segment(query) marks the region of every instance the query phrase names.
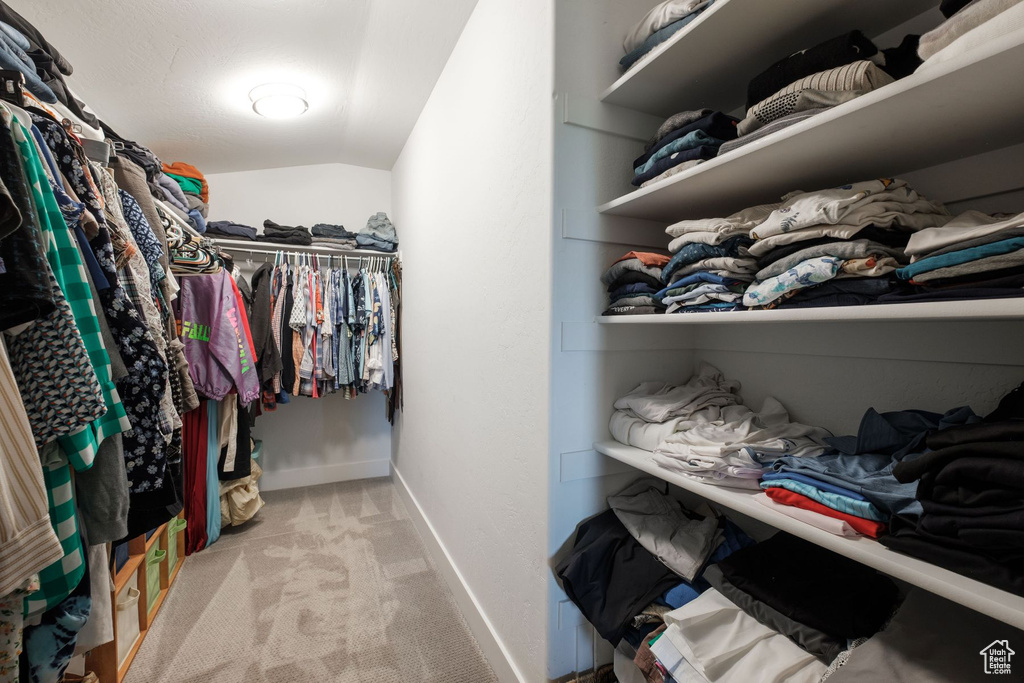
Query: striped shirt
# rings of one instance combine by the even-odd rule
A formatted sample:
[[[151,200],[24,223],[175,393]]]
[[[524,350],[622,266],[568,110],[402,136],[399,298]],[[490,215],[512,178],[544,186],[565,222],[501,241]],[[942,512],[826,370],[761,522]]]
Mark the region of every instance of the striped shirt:
[[[43,477],[33,435],[12,370],[5,346],[0,335],[0,596],[6,595],[19,587],[26,579],[62,557],[63,550],[51,526]]]

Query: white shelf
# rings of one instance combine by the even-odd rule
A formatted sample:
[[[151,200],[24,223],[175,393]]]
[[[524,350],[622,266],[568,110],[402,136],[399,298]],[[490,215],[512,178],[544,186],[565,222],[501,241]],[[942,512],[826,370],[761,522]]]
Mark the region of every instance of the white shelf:
[[[640,315],[598,316],[597,323],[613,325],[676,325],[797,322],[890,321],[960,321],[983,320],[1024,320],[1024,298],[1009,298],[1005,299],[986,299],[946,302],[922,302],[853,306],[766,310],[745,310],[716,313],[704,312]]]
[[[1020,629],[1024,629],[1024,598],[914,558],[899,554],[866,537],[852,538],[837,536],[792,518],[762,505],[753,499],[757,492],[702,484],[662,468],[653,461],[651,453],[612,441],[594,443],[595,450],[711,501],[804,539],[911,584],[915,585]]]
[[[334,247],[313,245],[309,246],[246,240],[241,239],[237,240],[208,236],[214,243],[228,251],[244,251],[252,253],[273,254],[279,251],[284,252],[338,256],[361,257],[381,256],[398,258],[398,252],[386,252],[362,249],[350,250],[339,249]]]
[[[1024,88],[1019,87],[1011,74],[1024,73],[1024,29],[1019,29],[956,59],[928,68],[646,188],[637,190],[598,207],[600,213],[669,222],[690,218],[727,215],[747,206],[776,201],[787,192],[800,189],[809,191],[873,177],[892,176],[1024,142]]]
[[[780,59],[857,28],[869,37],[878,35],[937,5],[936,0],[828,0],[789,0],[784,4],[762,0],[719,0],[699,17],[645,57],[632,69],[623,74],[601,97],[605,102],[665,117],[683,110],[707,108],[729,111],[744,104],[749,80]]]

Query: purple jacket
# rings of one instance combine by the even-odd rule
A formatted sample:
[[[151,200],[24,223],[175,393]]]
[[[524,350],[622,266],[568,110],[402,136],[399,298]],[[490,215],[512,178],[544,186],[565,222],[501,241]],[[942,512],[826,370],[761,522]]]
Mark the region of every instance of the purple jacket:
[[[235,388],[242,401],[246,405],[260,397],[260,386],[251,347],[244,328],[231,280],[227,272],[223,271],[216,274],[192,275],[180,277],[181,287],[177,316],[178,332],[185,347],[185,356],[189,364],[191,378],[199,394],[214,400],[221,400]]]

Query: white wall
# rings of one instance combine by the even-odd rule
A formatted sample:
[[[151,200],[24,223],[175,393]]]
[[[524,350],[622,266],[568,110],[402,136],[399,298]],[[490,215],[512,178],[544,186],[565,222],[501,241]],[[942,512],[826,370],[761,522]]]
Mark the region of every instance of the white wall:
[[[206,175],[210,188],[210,220],[231,220],[261,229],[264,219],[269,218],[280,224],[311,226],[316,223],[342,224],[351,231],[358,232],[371,215],[379,211],[391,212],[391,172],[343,164],[314,165]]]
[[[265,474],[260,486],[266,490],[288,488],[388,474],[391,449],[391,428],[386,418],[386,398],[379,392],[372,392],[348,401],[336,394],[320,399],[294,396],[291,402],[258,418],[253,437],[264,440],[263,463]],[[231,220],[262,229],[262,220],[269,218],[280,224],[311,226],[318,222],[341,224],[357,232],[374,212],[391,210],[391,172],[340,164],[327,164],[207,175],[210,191],[210,220]],[[237,263],[248,278],[264,259],[253,255],[251,264],[240,251]]]
[[[546,492],[549,407],[549,344],[551,285],[551,142],[552,0],[480,0],[393,171],[395,222],[400,226],[404,259],[403,328],[405,407],[394,433],[396,483],[407,488],[447,557],[441,557],[450,585],[493,668],[503,680],[545,680],[545,588]]]

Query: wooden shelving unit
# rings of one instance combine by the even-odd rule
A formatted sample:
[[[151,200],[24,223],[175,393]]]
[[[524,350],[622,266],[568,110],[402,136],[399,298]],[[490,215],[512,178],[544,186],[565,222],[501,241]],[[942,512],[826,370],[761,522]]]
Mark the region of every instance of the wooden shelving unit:
[[[168,567],[166,559],[154,568],[160,575],[160,591],[152,610],[148,610],[147,580],[149,572],[154,570],[146,561],[147,553],[155,547],[166,549],[169,539],[168,524],[163,524],[148,539],[143,535],[128,541],[129,558],[123,567],[113,575],[114,590],[112,596],[112,608],[114,612],[114,640],[101,646],[90,652],[86,660],[86,669],[95,672],[101,683],[121,683],[162,606],[185,560],[185,535],[180,532],[173,537],[178,549],[176,567]],[[137,602],[139,633],[132,646],[123,660],[119,662],[118,649],[119,638],[132,636],[118,632],[117,617],[117,599],[134,578],[140,595]]]

